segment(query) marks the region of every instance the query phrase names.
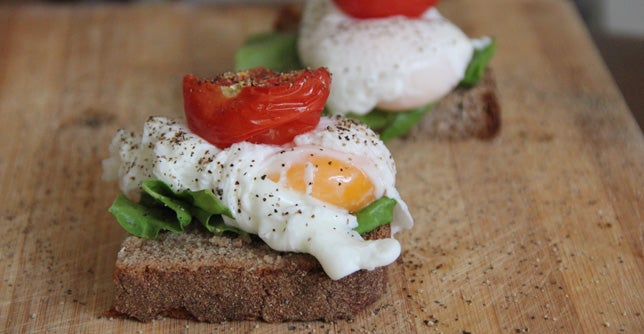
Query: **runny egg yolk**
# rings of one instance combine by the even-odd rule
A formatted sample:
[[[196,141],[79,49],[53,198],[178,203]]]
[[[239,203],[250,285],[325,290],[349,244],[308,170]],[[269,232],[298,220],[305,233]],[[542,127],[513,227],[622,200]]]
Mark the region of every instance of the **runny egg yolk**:
[[[281,173],[272,173],[267,176],[275,182],[280,182],[288,188],[304,193],[322,201],[346,209],[350,212],[357,212],[375,200],[376,192],[374,184],[361,169],[349,162],[330,157],[314,155],[316,156],[309,156],[303,161],[292,163]]]

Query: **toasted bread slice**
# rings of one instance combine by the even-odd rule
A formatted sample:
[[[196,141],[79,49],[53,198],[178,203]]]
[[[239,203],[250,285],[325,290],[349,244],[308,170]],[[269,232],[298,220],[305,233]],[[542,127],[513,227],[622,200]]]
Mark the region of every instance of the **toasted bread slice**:
[[[125,240],[119,253],[114,274],[115,290],[114,311],[145,322],[159,317],[188,318],[208,322],[220,322],[230,320],[263,320],[269,322],[324,320],[328,321],[351,318],[358,312],[374,302],[383,294],[386,283],[386,267],[370,271],[362,270],[338,280],[331,280],[322,269],[318,261],[309,254],[276,252],[259,239],[247,237],[220,237],[195,229],[182,234],[164,233],[155,240],[143,239],[131,236]],[[387,224],[366,235],[367,240],[390,237],[390,228]]]

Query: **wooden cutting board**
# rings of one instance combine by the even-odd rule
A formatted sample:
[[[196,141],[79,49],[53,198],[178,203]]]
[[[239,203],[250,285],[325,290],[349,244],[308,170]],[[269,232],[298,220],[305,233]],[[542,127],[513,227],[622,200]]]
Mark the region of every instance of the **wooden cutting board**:
[[[228,332],[279,333],[283,332],[340,333],[365,332],[510,333],[644,333],[643,191],[644,187],[644,138],[569,0],[450,0],[439,5],[443,14],[457,23],[471,36],[494,35],[500,48],[492,63],[497,76],[503,115],[503,132],[492,141],[437,142],[418,138],[388,143],[399,165],[399,188],[417,221],[413,230],[399,234],[405,250],[398,262],[390,267],[390,282],[385,296],[352,321],[272,324],[253,322],[207,324],[167,319],[145,324],[101,315],[111,306],[113,290],[111,276],[117,251],[125,234],[106,210],[117,193],[117,186],[101,181],[101,160],[105,158],[109,141],[119,127],[138,129],[149,115],[182,116],[181,77],[188,72],[209,76],[231,68],[233,54],[247,35],[270,28],[277,7],[180,4],[92,5],[5,5],[0,7],[0,292],[0,331],[11,332]]]

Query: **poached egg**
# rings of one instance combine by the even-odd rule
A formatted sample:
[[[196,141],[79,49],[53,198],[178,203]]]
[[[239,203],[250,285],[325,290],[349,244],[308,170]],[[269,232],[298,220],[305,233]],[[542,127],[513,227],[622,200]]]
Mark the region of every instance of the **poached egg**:
[[[356,19],[345,14],[330,0],[307,0],[304,6],[298,39],[298,52],[303,63],[310,67],[327,67],[333,75],[333,83],[327,105],[333,114],[366,114],[376,107],[387,110],[397,111],[418,107],[435,102],[455,88],[462,78],[474,51],[473,43],[460,29],[442,16],[436,8],[429,8],[421,17],[412,19],[400,16],[372,19]]]

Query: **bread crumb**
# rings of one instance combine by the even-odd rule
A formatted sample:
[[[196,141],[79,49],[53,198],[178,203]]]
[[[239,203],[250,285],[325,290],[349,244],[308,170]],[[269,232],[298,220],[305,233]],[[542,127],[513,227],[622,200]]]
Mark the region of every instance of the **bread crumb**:
[[[209,241],[212,245],[217,247],[224,248],[229,247],[231,244],[231,240],[228,238],[216,236],[214,236],[210,238]]]
[[[250,243],[251,243],[251,240],[249,236],[247,235],[245,236],[239,236],[233,239],[232,242],[232,246],[236,248],[241,248]]]

